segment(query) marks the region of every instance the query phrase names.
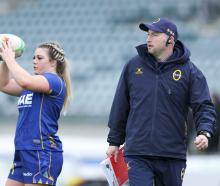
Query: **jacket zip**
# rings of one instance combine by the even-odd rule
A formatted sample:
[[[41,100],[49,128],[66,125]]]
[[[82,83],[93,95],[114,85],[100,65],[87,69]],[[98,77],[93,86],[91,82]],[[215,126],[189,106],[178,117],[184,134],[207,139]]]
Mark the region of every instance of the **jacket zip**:
[[[154,126],[155,122],[154,124],[155,120],[156,110],[157,103],[157,99],[158,85],[158,80],[159,76],[160,75],[156,74],[155,91],[154,96],[155,94],[154,101],[153,115],[152,118],[153,116],[152,120],[151,133],[151,143],[153,140],[153,136]],[[151,144],[153,144],[152,142]]]

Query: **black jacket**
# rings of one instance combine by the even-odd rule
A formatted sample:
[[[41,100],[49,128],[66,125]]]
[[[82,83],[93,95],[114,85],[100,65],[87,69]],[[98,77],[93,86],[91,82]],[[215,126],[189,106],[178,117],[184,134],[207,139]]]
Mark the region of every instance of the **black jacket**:
[[[190,53],[188,49],[178,40],[174,47],[173,55],[165,62],[157,62],[147,51],[147,45],[142,45],[137,47],[138,54],[126,64],[121,75],[116,92],[112,106],[108,125],[110,129],[107,141],[113,145],[122,145],[125,141],[125,155],[138,155],[153,156],[177,158],[182,159],[186,159],[186,146],[187,126],[186,121],[189,107],[192,107],[197,132],[204,130],[213,134],[215,127],[215,112],[205,77],[202,73],[189,59]]]

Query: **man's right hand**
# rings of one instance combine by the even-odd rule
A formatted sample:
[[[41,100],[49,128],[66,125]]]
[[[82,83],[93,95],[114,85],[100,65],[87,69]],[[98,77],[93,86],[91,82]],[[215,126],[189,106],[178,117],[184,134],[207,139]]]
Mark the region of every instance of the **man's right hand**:
[[[116,163],[118,158],[119,147],[118,146],[114,146],[110,145],[108,148],[106,153],[108,157],[114,156],[114,159]]]

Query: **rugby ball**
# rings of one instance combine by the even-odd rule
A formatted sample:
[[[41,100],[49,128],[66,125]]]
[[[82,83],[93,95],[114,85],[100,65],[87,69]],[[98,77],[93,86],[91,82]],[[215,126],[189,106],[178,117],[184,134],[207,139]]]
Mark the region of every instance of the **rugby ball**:
[[[11,34],[0,34],[0,46],[2,46],[2,42],[9,40],[11,43],[12,48],[15,53],[15,56],[16,58],[21,56],[25,49],[25,44],[23,40],[19,37],[15,35]]]

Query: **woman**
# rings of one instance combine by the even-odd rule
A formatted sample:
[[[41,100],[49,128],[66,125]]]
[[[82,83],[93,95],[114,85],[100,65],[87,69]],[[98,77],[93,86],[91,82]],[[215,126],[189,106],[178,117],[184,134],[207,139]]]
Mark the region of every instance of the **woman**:
[[[15,58],[15,54],[12,49],[9,41],[4,43],[0,49],[0,54],[3,60],[0,66],[0,90],[5,93],[14,96],[20,96],[17,105],[19,112],[17,123],[15,138],[15,153],[13,165],[6,182],[6,186],[56,185],[56,181],[61,171],[63,162],[62,148],[62,144],[59,138],[56,134],[58,129],[58,121],[62,109],[66,109],[68,105],[71,94],[71,83],[69,71],[63,49],[56,43],[52,42],[40,44],[35,51],[33,61],[34,71],[35,75],[31,75],[16,62]]]

